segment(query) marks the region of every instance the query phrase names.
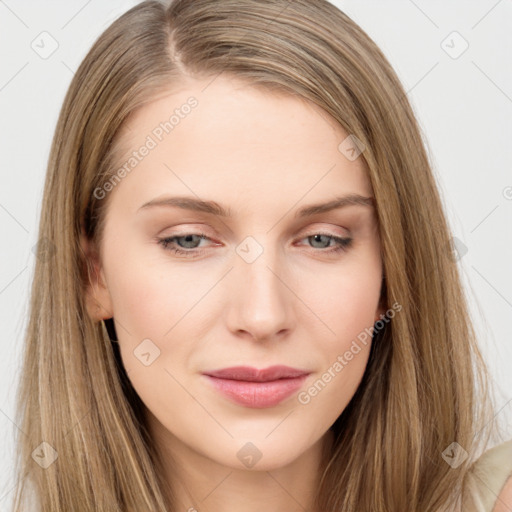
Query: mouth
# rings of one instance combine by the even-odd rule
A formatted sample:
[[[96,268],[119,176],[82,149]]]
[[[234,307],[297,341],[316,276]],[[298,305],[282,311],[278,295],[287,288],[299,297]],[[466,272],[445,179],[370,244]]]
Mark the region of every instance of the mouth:
[[[240,366],[205,372],[205,375],[218,378],[233,380],[253,382],[269,382],[282,379],[294,378],[309,374],[309,371],[303,370],[282,365],[277,365],[262,369],[257,369],[252,367]]]
[[[285,366],[279,365],[260,370],[249,367],[235,367],[206,372],[203,374],[214,388],[232,401],[240,405],[253,408],[264,408],[276,406],[290,396],[299,389],[310,372]]]

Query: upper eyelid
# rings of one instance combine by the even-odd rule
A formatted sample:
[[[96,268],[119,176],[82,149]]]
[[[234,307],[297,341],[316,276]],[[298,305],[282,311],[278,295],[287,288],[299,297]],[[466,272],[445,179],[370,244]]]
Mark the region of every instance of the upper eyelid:
[[[208,229],[197,229],[192,228],[175,233],[174,232],[167,235],[163,236],[163,238],[167,238],[178,237],[189,235],[203,235],[209,238],[211,236],[207,234]],[[344,236],[343,234],[339,234],[332,232],[333,228],[320,228],[316,228],[304,229],[300,230],[301,233],[308,233],[302,236],[310,236],[314,234],[325,234],[331,236]],[[346,228],[340,228],[342,229],[349,230]],[[213,234],[212,237],[216,237]]]
[[[351,230],[347,227],[336,225],[332,223],[327,223],[334,227],[329,228],[323,227],[305,227],[298,229],[299,234],[303,232],[314,234],[322,233],[334,236],[338,236],[342,237],[347,235],[340,233],[332,232],[337,229],[335,228],[346,231],[350,235]],[[177,236],[184,236],[190,234],[195,234],[200,235],[201,233],[210,238],[209,232],[211,232],[211,228],[207,227],[202,227],[201,223],[201,227],[179,228],[181,231],[164,236],[165,238]],[[316,222],[313,224],[324,224],[326,223]],[[286,231],[286,234],[290,233],[291,229]],[[212,234],[211,238],[215,238],[216,235]],[[229,230],[230,234],[234,233],[230,230]],[[307,237],[311,235],[303,235]],[[189,223],[192,225],[195,223]],[[295,228],[293,231],[297,231]]]

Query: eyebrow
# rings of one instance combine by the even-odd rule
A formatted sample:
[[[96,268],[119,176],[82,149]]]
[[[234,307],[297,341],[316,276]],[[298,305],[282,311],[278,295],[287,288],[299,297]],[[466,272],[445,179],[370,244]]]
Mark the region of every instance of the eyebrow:
[[[215,201],[201,200],[193,197],[183,196],[174,196],[170,197],[156,198],[142,205],[138,211],[154,207],[175,207],[183,209],[202,212],[223,217],[232,217],[233,213],[231,209],[222,206]],[[308,205],[303,207],[296,212],[294,218],[301,218],[311,216],[347,206],[362,206],[374,208],[376,200],[372,197],[367,197],[353,193],[344,196],[338,197],[328,202]]]

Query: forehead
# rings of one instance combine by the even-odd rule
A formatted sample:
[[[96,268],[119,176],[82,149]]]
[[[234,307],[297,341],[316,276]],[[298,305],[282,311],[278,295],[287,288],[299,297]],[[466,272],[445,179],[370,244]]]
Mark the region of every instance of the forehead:
[[[256,88],[236,80],[220,76],[214,79],[188,81],[177,89],[163,93],[137,110],[126,122],[118,140],[117,167],[124,166],[131,158],[133,166],[128,165],[129,175],[124,181],[149,200],[165,192],[193,193],[198,196],[211,198],[226,202],[268,197],[271,201],[284,196],[299,202],[302,196],[308,195],[306,202],[314,202],[317,197],[324,199],[344,193],[372,194],[363,157],[350,161],[339,147],[349,135],[330,115],[312,103],[297,96]],[[135,156],[144,146],[149,147],[144,157]]]

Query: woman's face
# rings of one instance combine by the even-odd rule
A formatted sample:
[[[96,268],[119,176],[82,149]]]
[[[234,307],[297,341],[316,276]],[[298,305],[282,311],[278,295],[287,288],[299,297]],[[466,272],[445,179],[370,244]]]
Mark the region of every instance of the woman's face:
[[[134,388],[147,408],[150,427],[165,448],[178,451],[180,446],[227,467],[269,469],[284,466],[320,441],[351,399],[363,375],[370,348],[370,337],[360,335],[378,319],[382,272],[376,215],[372,207],[361,203],[326,210],[306,208],[329,203],[350,194],[372,197],[362,158],[349,148],[348,135],[324,111],[292,96],[274,95],[219,76],[212,83],[191,81],[180,90],[145,105],[127,122],[120,141],[124,152],[117,169],[124,167],[113,184],[95,192],[109,202],[99,262],[101,284],[92,288],[94,298],[102,307],[102,318],[114,317],[123,362]],[[306,376],[275,381],[284,374],[260,376],[271,383],[240,382],[250,378],[241,374],[218,380],[204,374],[235,366],[263,369],[282,364],[304,372]]]

